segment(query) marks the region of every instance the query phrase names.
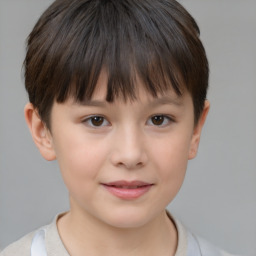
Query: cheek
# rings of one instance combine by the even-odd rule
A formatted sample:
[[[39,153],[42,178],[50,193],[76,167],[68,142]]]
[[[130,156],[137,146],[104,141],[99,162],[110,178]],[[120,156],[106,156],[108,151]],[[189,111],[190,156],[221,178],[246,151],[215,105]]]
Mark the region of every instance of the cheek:
[[[97,181],[101,169],[105,162],[108,150],[107,146],[104,143],[104,141],[94,140],[89,137],[81,136],[73,134],[71,136],[65,135],[66,140],[58,139],[56,145],[56,150],[57,158],[64,181],[70,192],[73,190],[86,189],[93,185],[93,182],[89,181]]]
[[[158,158],[156,159],[159,159],[158,163],[163,166],[164,169],[169,169],[167,168],[174,170],[187,166],[188,159],[191,139],[191,135],[174,134],[176,135],[166,137],[162,139],[156,139],[156,140],[153,147],[152,148],[152,154]]]
[[[179,190],[183,182],[185,175],[187,167],[189,151],[190,143],[190,135],[186,136],[177,134],[175,136],[171,136],[163,141],[158,140],[158,141],[153,148],[154,149],[152,153],[154,155],[156,168],[158,171],[158,178],[162,184],[166,184],[162,188],[170,197],[174,197]]]

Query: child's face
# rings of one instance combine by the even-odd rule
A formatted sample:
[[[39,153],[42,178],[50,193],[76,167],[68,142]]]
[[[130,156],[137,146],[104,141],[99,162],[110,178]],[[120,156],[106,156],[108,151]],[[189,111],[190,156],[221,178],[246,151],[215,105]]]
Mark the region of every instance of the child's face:
[[[180,98],[171,90],[155,99],[151,96],[139,85],[138,99],[133,102],[127,101],[127,103],[117,99],[112,103],[105,102],[106,90],[106,78],[103,73],[99,79],[97,88],[91,101],[82,105],[74,102],[70,99],[63,104],[54,103],[51,118],[51,133],[47,133],[52,153],[57,158],[64,181],[70,193],[71,207],[71,212],[80,212],[91,218],[116,227],[137,227],[149,222],[164,212],[166,206],[173,200],[180,188],[184,179],[188,160],[194,157],[196,153],[203,121],[199,121],[198,127],[194,127],[193,103],[190,95],[186,93]],[[44,151],[40,149],[44,156]]]

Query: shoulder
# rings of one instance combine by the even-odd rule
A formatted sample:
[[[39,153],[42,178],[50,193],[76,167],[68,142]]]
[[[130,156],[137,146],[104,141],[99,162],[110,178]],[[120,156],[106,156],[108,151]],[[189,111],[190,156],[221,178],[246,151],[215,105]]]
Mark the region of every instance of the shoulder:
[[[38,231],[42,229],[49,229],[49,227],[54,226],[55,222],[56,216],[53,222],[48,225],[42,227],[26,235],[20,239],[6,247],[1,253],[0,251],[0,256],[31,256],[31,247],[33,239]]]
[[[30,252],[31,244],[35,232],[32,232],[27,235],[23,237],[17,241],[11,244],[7,247],[1,252],[0,251],[0,256],[30,256]]]
[[[35,231],[30,233],[19,240],[13,243],[6,248],[1,252],[0,251],[0,256],[31,256],[31,248],[37,248],[36,250],[39,248],[37,242],[38,241],[36,238],[41,235],[40,234],[42,230],[44,234],[43,237],[43,242],[47,251],[47,255],[51,256],[56,255],[69,256],[69,255],[64,246],[59,235],[57,228],[57,219],[61,216],[65,214],[65,213],[57,215],[54,219],[53,222],[47,225],[42,227]],[[38,244],[41,245],[41,242]]]
[[[202,256],[236,256],[232,254],[230,254],[218,248],[217,247],[206,240],[200,237],[195,236],[196,240],[197,239],[201,252]]]
[[[174,218],[168,213],[169,217],[173,220],[176,226],[178,233],[178,244],[177,251],[175,255],[176,256],[184,256],[182,255],[191,256],[235,256],[235,255],[227,253],[220,249],[215,246],[206,240],[198,236],[197,236],[191,232],[178,220]]]

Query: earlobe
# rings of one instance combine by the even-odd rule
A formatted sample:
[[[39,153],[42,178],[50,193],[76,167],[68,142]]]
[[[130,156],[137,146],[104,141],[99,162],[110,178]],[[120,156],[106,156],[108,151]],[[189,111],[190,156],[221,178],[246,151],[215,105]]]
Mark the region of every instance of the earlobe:
[[[41,154],[46,160],[51,161],[56,159],[56,156],[53,145],[51,133],[41,119],[37,111],[31,103],[29,103],[25,106],[24,110],[25,118],[33,139],[35,143]]]
[[[194,129],[191,141],[189,153],[189,160],[194,158],[196,157],[199,145],[201,133],[208,114],[210,108],[210,104],[208,100],[205,100],[204,108],[201,115],[199,120],[197,124]]]

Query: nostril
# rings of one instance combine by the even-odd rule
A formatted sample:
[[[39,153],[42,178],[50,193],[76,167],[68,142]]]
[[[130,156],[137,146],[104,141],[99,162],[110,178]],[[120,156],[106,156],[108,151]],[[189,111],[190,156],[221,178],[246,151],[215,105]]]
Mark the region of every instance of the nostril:
[[[137,163],[137,166],[143,166],[143,164],[144,163],[141,162]]]
[[[126,158],[121,161],[117,162],[116,163],[115,165],[119,167],[123,167],[129,170],[133,169],[137,169],[143,167],[145,165],[145,161],[135,161],[131,159]]]

